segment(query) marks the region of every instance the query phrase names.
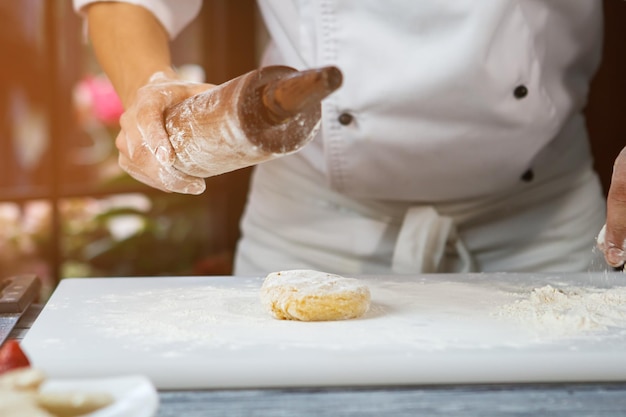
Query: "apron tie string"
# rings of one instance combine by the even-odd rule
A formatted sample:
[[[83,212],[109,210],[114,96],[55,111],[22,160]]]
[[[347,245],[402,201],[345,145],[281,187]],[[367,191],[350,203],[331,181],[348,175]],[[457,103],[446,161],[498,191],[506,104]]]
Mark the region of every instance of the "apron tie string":
[[[394,249],[392,264],[392,270],[397,273],[471,272],[475,271],[475,263],[465,245],[458,235],[453,219],[447,216],[442,216],[431,206],[418,206],[407,209]]]

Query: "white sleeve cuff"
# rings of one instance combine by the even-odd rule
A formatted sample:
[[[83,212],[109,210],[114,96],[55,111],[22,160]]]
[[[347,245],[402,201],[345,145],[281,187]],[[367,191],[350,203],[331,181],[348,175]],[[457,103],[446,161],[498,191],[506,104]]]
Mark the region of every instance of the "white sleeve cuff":
[[[152,13],[168,32],[170,39],[175,38],[198,14],[202,5],[202,0],[114,0],[144,7]],[[73,0],[73,6],[76,11],[82,15],[82,9],[86,6],[90,4],[102,1],[111,1],[109,0]]]

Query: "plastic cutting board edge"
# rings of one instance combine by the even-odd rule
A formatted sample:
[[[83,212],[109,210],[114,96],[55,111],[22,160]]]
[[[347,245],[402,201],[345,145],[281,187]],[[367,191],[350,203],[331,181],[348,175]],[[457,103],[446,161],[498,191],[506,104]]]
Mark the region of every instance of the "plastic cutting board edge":
[[[275,320],[262,310],[258,297],[262,277],[170,277],[65,279],[57,288],[23,341],[23,347],[33,363],[54,378],[76,378],[144,374],[160,389],[242,388],[247,387],[293,387],[528,382],[626,381],[626,298],[616,308],[618,324],[560,334],[538,328],[512,315],[501,314],[509,307],[522,307],[534,288],[550,285],[564,291],[581,288],[600,294],[611,289],[621,291],[626,283],[621,273],[589,273],[585,274],[494,274],[391,276],[359,276],[370,288],[373,297],[370,311],[361,319],[332,322],[300,322]]]

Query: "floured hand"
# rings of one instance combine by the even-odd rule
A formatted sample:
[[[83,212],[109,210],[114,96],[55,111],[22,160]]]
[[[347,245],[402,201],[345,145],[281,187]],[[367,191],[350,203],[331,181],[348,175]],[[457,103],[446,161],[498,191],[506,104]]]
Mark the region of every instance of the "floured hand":
[[[188,82],[177,79],[162,72],[158,72],[151,77],[148,83],[138,90],[132,102],[120,119],[121,130],[116,139],[116,145],[119,151],[119,166],[134,178],[146,184],[163,191],[190,194],[199,194],[203,192],[206,186],[203,178],[192,176],[181,172],[173,166],[176,156],[171,144],[164,126],[164,111],[169,107],[187,98],[213,87],[214,85]]]
[[[606,260],[608,264],[614,267],[619,267],[623,265],[626,260],[626,256],[625,252],[626,248],[626,147],[618,156],[615,162],[609,191],[607,201],[607,214],[606,223],[599,235],[597,240],[598,248],[603,251]]]

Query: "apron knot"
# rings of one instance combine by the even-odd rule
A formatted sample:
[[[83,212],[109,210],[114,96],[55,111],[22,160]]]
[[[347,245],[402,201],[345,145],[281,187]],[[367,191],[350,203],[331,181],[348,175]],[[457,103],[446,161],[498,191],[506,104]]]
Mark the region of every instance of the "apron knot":
[[[397,273],[410,273],[475,272],[475,263],[465,245],[458,234],[452,217],[440,215],[432,206],[416,206],[408,209],[404,217],[394,250],[392,264],[392,270]]]

